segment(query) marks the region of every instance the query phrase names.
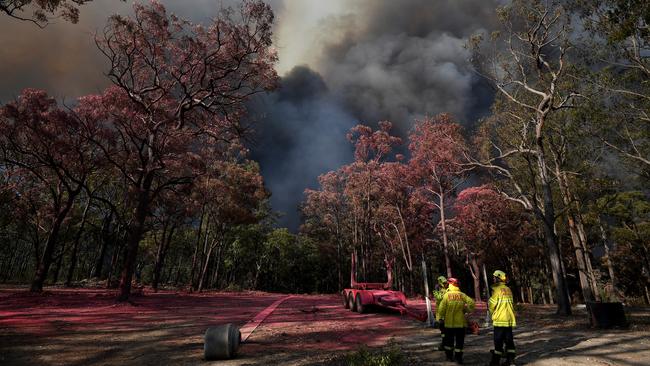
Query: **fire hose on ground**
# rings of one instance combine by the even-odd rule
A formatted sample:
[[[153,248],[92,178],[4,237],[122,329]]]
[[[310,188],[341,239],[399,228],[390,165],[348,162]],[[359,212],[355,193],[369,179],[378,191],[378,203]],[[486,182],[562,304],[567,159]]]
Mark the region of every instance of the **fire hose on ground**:
[[[286,296],[276,301],[260,312],[250,321],[240,328],[234,324],[230,323],[208,328],[205,333],[204,340],[204,357],[206,361],[228,359],[235,357],[241,344],[245,342],[259,325],[283,302],[293,296]]]

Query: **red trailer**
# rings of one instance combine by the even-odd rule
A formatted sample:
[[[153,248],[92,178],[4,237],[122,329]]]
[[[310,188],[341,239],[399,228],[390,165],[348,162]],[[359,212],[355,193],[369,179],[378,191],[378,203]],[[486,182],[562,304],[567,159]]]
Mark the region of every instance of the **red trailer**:
[[[387,282],[381,283],[357,282],[355,276],[356,262],[355,255],[352,255],[351,282],[351,288],[342,290],[342,297],[345,308],[360,313],[366,312],[368,308],[374,306],[393,310],[398,312],[403,315],[407,315],[421,321],[427,321],[427,314],[416,311],[407,307],[407,303],[406,296],[400,291],[396,291],[392,290],[392,270],[391,263],[385,260],[387,275]]]

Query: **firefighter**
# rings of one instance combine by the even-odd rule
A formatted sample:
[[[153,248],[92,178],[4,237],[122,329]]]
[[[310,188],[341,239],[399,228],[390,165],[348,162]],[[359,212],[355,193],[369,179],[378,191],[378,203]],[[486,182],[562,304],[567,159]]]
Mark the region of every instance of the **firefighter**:
[[[496,270],[493,274],[494,284],[492,288],[492,295],[489,300],[489,310],[492,316],[492,320],[494,328],[494,350],[491,350],[492,356],[489,366],[499,366],[500,359],[505,356],[505,363],[502,365],[513,365],[515,357],[515,347],[513,335],[513,329],[516,325],[513,297],[511,290],[506,284],[507,280],[506,273],[500,270]],[[505,353],[504,350],[504,342],[505,344]]]
[[[436,320],[444,322],[444,337],[443,339],[444,349],[447,360],[454,361],[459,364],[463,364],[463,351],[465,332],[465,328],[467,325],[465,314],[473,312],[475,304],[474,300],[459,290],[460,282],[454,278],[447,278],[448,288],[441,301],[439,307],[436,312]]]
[[[435,318],[438,319],[438,311],[443,297],[447,290],[448,285],[447,280],[444,276],[439,276],[437,279],[437,283],[433,292],[433,295],[435,299]],[[444,350],[443,340],[444,336],[444,322],[438,322],[437,325],[441,332],[440,333],[441,340],[439,345],[437,349],[440,351]]]

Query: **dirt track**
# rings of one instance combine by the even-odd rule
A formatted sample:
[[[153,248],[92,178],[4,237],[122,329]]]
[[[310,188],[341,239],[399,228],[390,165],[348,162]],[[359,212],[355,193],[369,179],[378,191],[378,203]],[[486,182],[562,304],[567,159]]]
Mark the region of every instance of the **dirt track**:
[[[134,297],[134,305],[115,305],[113,295],[102,290],[49,290],[41,295],[33,295],[13,289],[0,289],[0,365],[182,365],[209,364],[233,366],[248,365],[319,365],[338,364],[344,354],[361,346],[380,347],[390,341],[399,345],[407,355],[407,364],[443,364],[443,354],[432,350],[439,339],[437,330],[426,328],[423,324],[388,313],[357,314],[344,309],[336,295],[298,295],[287,300],[266,319],[241,348],[239,357],[234,360],[210,363],[202,361],[203,333],[207,327],[228,322],[242,325],[267,306],[284,295],[260,293],[221,293],[185,294],[172,292],[148,293]],[[589,329],[584,311],[578,310],[572,318],[553,317],[553,307],[534,306],[526,308],[520,315],[520,324],[515,335],[519,353],[518,364],[549,365],[650,365],[650,311],[643,309],[634,310],[631,330],[599,331]],[[467,365],[484,364],[491,341],[491,332],[483,330],[481,336],[467,336],[466,361]],[[420,302],[413,305],[421,309],[424,305]]]

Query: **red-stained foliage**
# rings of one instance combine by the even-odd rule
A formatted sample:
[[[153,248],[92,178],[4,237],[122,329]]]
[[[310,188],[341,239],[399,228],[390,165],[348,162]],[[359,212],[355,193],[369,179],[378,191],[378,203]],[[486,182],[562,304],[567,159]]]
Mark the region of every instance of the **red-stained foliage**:
[[[344,286],[342,266],[344,263],[343,259],[347,244],[346,237],[350,227],[348,212],[349,206],[345,192],[345,177],[342,171],[331,171],[318,177],[320,190],[305,189],[305,200],[301,208],[302,214],[305,219],[300,231],[313,236],[318,236],[321,242],[329,244],[335,252],[335,258],[337,277],[337,289],[341,290]]]
[[[412,178],[422,199],[438,209],[440,216],[440,228],[447,271],[447,276],[452,276],[451,262],[449,255],[446,221],[446,207],[458,184],[462,181],[465,170],[463,164],[466,160],[468,149],[463,135],[461,126],[454,122],[448,114],[442,114],[435,117],[417,121],[414,130],[409,136],[409,149],[411,153],[411,159],[409,163],[409,169],[412,174]]]
[[[127,250],[120,283],[120,301],[128,298],[139,244],[150,209],[162,191],[180,184],[190,184],[194,178],[207,170],[206,164],[228,153],[245,131],[239,123],[245,109],[244,103],[250,95],[273,88],[277,78],[273,66],[277,58],[271,46],[271,23],[274,17],[269,6],[259,1],[247,1],[242,4],[240,18],[236,20],[232,11],[225,11],[207,26],[196,25],[168,14],[160,3],[153,1],[149,5],[135,4],[133,17],[112,16],[97,44],[110,63],[108,75],[115,85],[102,94],[81,98],[76,113],[85,126],[95,126],[101,130],[101,137],[92,140],[127,184],[132,211],[128,233]]]
[[[52,18],[61,17],[72,23],[77,23],[79,19],[79,6],[93,0],[0,0],[0,12],[4,13],[8,16],[19,20],[32,22],[43,29]],[[25,15],[29,8],[33,11],[32,15]]]
[[[345,192],[352,216],[352,246],[354,251],[360,255],[361,271],[366,273],[366,263],[370,260],[370,256],[374,249],[373,239],[375,231],[374,224],[376,222],[378,206],[378,199],[382,192],[382,183],[380,179],[382,163],[388,159],[393,147],[401,143],[401,139],[390,134],[392,127],[390,122],[384,121],[379,123],[379,130],[373,131],[369,126],[359,125],[351,129],[348,138],[355,146],[355,161],[341,168],[342,174],[346,177]]]
[[[258,208],[269,196],[269,192],[265,188],[257,163],[249,161],[223,160],[214,162],[209,166],[206,174],[196,179],[193,189],[194,199],[201,202],[200,206],[202,225],[206,227],[202,261],[203,265],[198,278],[197,290],[201,291],[204,287],[209,264],[214,250],[218,249],[217,261],[222,260],[220,255],[226,246],[225,237],[227,230],[236,225],[251,224],[257,221]],[[200,247],[197,242],[196,253]],[[213,277],[212,281],[215,282],[217,278]],[[219,272],[215,270],[215,276]]]
[[[31,287],[32,291],[41,291],[49,269],[62,225],[90,176],[101,164],[100,153],[85,137],[95,137],[98,132],[96,126],[87,126],[79,122],[70,112],[60,109],[53,98],[48,97],[44,91],[32,89],[25,89],[17,101],[6,104],[0,111],[0,142],[2,170],[8,181],[14,183],[15,194],[21,198],[19,206],[25,211],[17,214],[27,218],[32,217],[36,227],[40,227],[46,237],[42,254],[39,247],[35,247],[37,268]]]
[[[380,162],[392,151],[393,147],[401,143],[401,138],[389,134],[392,127],[392,123],[385,121],[378,122],[379,130],[373,131],[371,127],[363,125],[358,125],[352,128],[347,136],[348,140],[355,145],[355,152],[354,154],[356,162]]]
[[[487,185],[467,188],[458,194],[454,207],[456,214],[450,225],[455,233],[462,242],[465,250],[466,261],[474,279],[475,295],[479,301],[480,267],[492,253],[511,253],[533,231],[527,217],[521,208],[510,201]]]
[[[530,218],[522,208],[493,189],[488,184],[464,189],[458,195],[454,207],[456,214],[454,218],[455,224],[462,232],[465,239],[469,242],[476,243],[474,246],[478,248],[489,249],[491,245],[498,245],[505,246],[518,241],[523,237],[531,234]]]

